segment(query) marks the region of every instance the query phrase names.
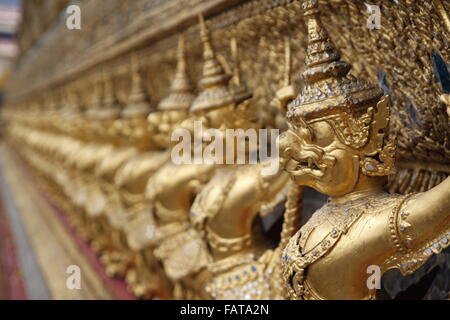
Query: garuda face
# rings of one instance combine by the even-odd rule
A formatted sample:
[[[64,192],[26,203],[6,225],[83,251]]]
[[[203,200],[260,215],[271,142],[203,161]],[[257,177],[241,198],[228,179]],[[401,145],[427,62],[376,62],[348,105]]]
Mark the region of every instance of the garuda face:
[[[331,125],[326,121],[319,121],[309,125],[304,122],[296,124],[291,123],[287,132],[283,133],[280,142],[280,150],[283,157],[287,160],[286,169],[297,184],[313,188],[322,193],[332,196],[344,194],[352,191],[358,178],[359,172],[359,156],[358,152],[342,143],[337,137]]]
[[[280,152],[285,161],[286,169],[298,184],[311,187],[320,192],[334,197],[344,195],[362,188],[373,187],[377,184],[383,183],[383,177],[394,172],[394,163],[395,142],[388,139],[384,131],[389,122],[388,100],[386,96],[376,105],[352,111],[338,111],[308,120],[302,117],[290,117],[289,122],[289,130],[282,135],[280,141]]]

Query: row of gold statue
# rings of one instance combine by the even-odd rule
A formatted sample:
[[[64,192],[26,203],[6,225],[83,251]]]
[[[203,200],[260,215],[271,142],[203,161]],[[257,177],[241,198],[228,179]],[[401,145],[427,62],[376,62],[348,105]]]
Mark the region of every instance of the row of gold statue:
[[[109,79],[95,78],[90,106],[84,112],[80,107],[76,89],[69,85],[59,105],[50,97],[42,107],[28,101],[27,108],[6,108],[3,115],[8,125],[6,134],[9,142],[36,173],[43,185],[100,257],[109,276],[123,278],[136,296],[141,298],[220,299],[375,299],[376,289],[367,287],[368,266],[378,266],[382,273],[395,267],[405,274],[413,273],[434,254],[442,251],[450,242],[450,178],[427,192],[407,195],[389,194],[382,190],[388,175],[395,173],[395,137],[389,133],[389,98],[379,89],[349,74],[351,65],[342,60],[320,19],[318,0],[303,1],[308,40],[302,91],[296,96],[287,75],[286,86],[278,91],[274,102],[286,116],[288,129],[279,138],[280,169],[273,175],[262,175],[266,162],[253,165],[231,164],[176,164],[171,161],[171,133],[178,127],[192,129],[193,121],[200,120],[205,128],[213,128],[223,132],[227,129],[257,129],[275,126],[259,119],[249,90],[240,80],[237,44],[232,40],[232,52],[235,60],[233,74],[228,74],[215,53],[204,20],[200,17],[204,64],[198,95],[194,95],[187,76],[183,38],[179,43],[177,67],[169,96],[158,103],[157,111],[152,109],[139,74],[139,63],[134,55],[131,60],[132,83],[127,106],[119,106]],[[300,228],[303,186],[311,187],[329,196],[329,200]],[[275,213],[281,204],[284,209],[280,234],[275,241],[269,241],[261,219]],[[289,74],[289,45],[287,41],[286,69]]]

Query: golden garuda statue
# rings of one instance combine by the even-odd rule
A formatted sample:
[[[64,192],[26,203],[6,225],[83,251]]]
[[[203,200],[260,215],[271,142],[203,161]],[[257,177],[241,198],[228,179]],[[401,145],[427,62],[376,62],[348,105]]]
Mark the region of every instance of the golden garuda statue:
[[[122,5],[120,0],[112,0],[107,18],[84,17],[83,32],[68,33],[51,31],[42,47],[18,64],[18,77],[12,82],[0,120],[4,126],[5,150],[12,150],[28,165],[52,208],[62,209],[44,230],[66,218],[89,259],[102,266],[101,272],[84,272],[82,288],[97,288],[97,282],[104,282],[108,299],[120,282],[129,296],[139,299],[383,299],[402,297],[418,279],[426,288],[423,298],[449,298],[450,210],[450,102],[448,1],[374,1],[312,0],[267,1],[263,0],[182,0],[153,1],[138,0]],[[374,31],[366,25],[368,7],[382,9],[382,30]],[[42,207],[31,204],[37,215],[22,215],[24,221],[50,221],[36,218]],[[14,172],[16,164],[0,151],[0,159]],[[39,256],[54,246],[33,245]],[[190,27],[200,11],[208,14],[207,22],[201,13],[199,26]],[[291,69],[304,71],[300,79],[291,79]],[[89,0],[82,12],[96,7]],[[379,88],[367,82],[378,79]],[[66,46],[77,39],[79,46]],[[277,147],[280,157],[273,155]]]
[[[290,129],[281,137],[280,146],[287,170],[298,186],[308,186],[330,196],[328,202],[315,212],[308,222],[291,238],[282,255],[283,277],[288,299],[376,299],[377,288],[368,284],[368,270],[376,268],[382,273],[395,268],[400,270],[403,275],[411,274],[420,267],[434,254],[439,253],[450,244],[450,179],[448,178],[429,191],[404,195],[386,193],[383,188],[387,181],[387,176],[395,172],[394,162],[395,140],[389,134],[389,98],[383,95],[382,91],[366,82],[349,75],[351,65],[342,60],[320,19],[317,0],[303,1],[304,14],[308,32],[308,47],[305,61],[306,69],[302,75],[305,84],[300,94],[289,104],[287,115]]]

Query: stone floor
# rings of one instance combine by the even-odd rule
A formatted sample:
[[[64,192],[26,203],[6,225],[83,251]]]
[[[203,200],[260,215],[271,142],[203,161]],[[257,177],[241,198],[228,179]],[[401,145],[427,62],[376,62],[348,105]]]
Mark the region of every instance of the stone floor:
[[[0,146],[0,194],[9,224],[9,229],[13,237],[17,263],[19,265],[22,282],[28,299],[110,299],[115,298],[108,289],[102,278],[76,242],[67,231],[56,215],[55,211],[23,170],[15,157],[5,146]],[[72,265],[80,266],[81,282],[81,290],[71,290],[67,288],[66,282],[70,274],[66,274],[67,268]],[[2,279],[7,280],[4,273]]]

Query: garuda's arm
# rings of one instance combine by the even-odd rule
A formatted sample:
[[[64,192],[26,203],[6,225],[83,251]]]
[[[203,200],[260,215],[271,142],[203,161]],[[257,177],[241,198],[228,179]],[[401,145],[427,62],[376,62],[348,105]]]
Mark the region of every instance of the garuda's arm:
[[[404,197],[392,211],[389,221],[389,228],[391,233],[391,237],[396,247],[396,254],[386,261],[385,269],[395,268],[399,268],[402,274],[410,274],[420,267],[434,254],[440,253],[443,249],[450,245],[450,176],[437,186],[426,192],[412,195]]]

